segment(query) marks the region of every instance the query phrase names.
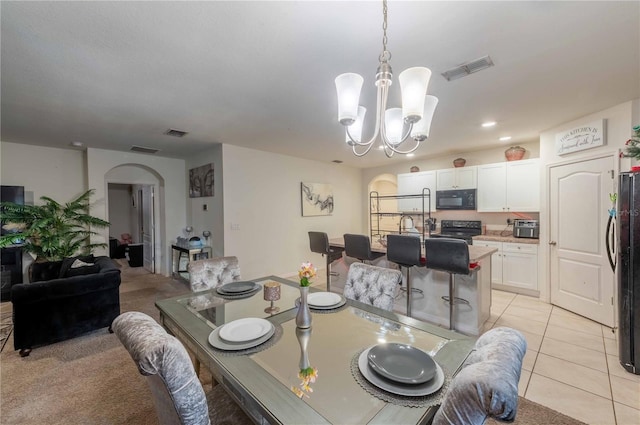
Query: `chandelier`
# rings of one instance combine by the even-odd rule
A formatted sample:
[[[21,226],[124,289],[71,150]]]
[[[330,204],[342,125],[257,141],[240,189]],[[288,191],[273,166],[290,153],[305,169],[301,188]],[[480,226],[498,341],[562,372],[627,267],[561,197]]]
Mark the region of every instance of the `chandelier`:
[[[338,98],[338,120],[346,129],[346,143],[351,146],[356,156],[363,156],[368,153],[379,136],[386,156],[390,158],[394,153],[407,154],[415,151],[422,141],[426,140],[429,135],[432,118],[439,99],[434,96],[426,95],[431,73],[430,69],[423,67],[413,67],[405,70],[399,76],[402,99],[402,108],[387,108],[388,90],[392,83],[392,70],[390,64],[391,53],[387,49],[387,0],[383,0],[383,25],[382,52],[379,57],[379,65],[376,73],[377,101],[376,121],[373,136],[366,142],[360,141],[366,108],[359,106],[359,98],[364,78],[357,73],[345,73],[338,76],[335,80]]]

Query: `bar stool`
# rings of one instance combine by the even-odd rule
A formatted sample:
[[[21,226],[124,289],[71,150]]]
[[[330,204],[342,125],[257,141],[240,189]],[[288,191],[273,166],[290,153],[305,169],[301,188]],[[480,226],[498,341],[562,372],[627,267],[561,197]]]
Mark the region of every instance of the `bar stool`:
[[[322,254],[326,259],[326,267],[327,291],[330,292],[331,276],[338,276],[339,273],[331,271],[331,263],[342,257],[343,248],[330,247],[327,233],[313,231],[309,231],[310,249],[313,252]]]
[[[406,268],[406,287],[401,287],[400,289],[407,292],[407,316],[411,317],[412,295],[413,292],[424,293],[421,289],[411,287],[410,272],[411,268],[415,266],[424,266],[424,262],[421,258],[421,241],[418,237],[407,235],[402,235],[390,234],[386,236],[387,242],[387,258],[388,260]]]
[[[441,298],[449,303],[449,329],[454,330],[453,320],[454,304],[470,304],[467,300],[455,297],[455,285],[454,274],[470,275],[469,262],[469,251],[467,242],[461,239],[443,238],[425,239],[425,249],[426,267],[430,269],[442,271],[449,273],[449,295]]]
[[[345,254],[350,257],[356,258],[362,262],[372,261],[385,255],[384,253],[374,252],[371,249],[370,239],[367,235],[353,234],[344,234],[344,238]]]

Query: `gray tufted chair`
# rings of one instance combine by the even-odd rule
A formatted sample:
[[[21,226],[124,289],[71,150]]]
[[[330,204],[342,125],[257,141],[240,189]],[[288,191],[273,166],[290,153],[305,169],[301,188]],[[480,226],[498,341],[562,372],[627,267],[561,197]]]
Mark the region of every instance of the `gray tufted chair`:
[[[210,394],[205,394],[202,386],[196,375],[187,352],[181,343],[174,337],[170,335],[148,315],[138,312],[128,312],[120,315],[113,321],[112,329],[131,356],[142,375],[146,376],[153,396],[154,403],[160,424],[203,425],[212,424],[249,424],[253,423],[223,389],[221,385],[216,386]]]
[[[191,292],[198,292],[214,288],[220,285],[234,281],[240,280],[240,270],[237,256],[231,256],[227,257],[220,257],[189,262],[188,268]]]
[[[512,422],[516,416],[518,404],[518,386],[523,360],[527,346],[524,336],[517,330],[500,326],[487,332],[477,340],[474,350],[467,359],[461,371],[454,378],[440,408],[434,416],[433,425],[453,425],[457,424],[482,425],[489,416],[499,421]]]
[[[402,281],[402,275],[400,271],[386,268],[383,268],[362,263],[352,263],[349,269],[343,295],[347,298],[390,311],[393,310],[394,301],[397,289]]]

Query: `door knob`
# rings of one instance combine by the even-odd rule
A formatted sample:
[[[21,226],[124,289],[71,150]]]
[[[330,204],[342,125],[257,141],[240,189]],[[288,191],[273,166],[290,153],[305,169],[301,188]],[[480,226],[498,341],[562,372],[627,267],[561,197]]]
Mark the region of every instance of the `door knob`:
[[[556,241],[549,241],[549,245],[556,245],[557,244]]]

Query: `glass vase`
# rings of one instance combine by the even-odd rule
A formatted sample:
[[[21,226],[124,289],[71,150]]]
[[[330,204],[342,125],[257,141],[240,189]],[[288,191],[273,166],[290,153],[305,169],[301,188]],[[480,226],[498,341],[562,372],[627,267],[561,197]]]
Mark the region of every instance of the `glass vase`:
[[[311,327],[312,320],[311,315],[308,304],[307,299],[309,287],[300,287],[300,303],[298,307],[298,311],[296,317],[296,327],[303,329],[307,329]]]

